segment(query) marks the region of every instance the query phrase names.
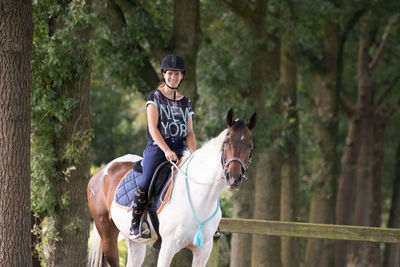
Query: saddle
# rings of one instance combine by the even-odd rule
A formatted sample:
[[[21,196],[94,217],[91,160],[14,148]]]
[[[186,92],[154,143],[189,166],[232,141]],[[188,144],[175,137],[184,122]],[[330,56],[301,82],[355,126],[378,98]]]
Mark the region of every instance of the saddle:
[[[165,186],[171,176],[171,162],[165,161],[158,166],[155,171],[151,180],[148,192],[148,201],[146,209],[148,213],[145,213],[141,220],[140,225],[145,227],[149,227],[149,224],[147,220],[148,215],[159,238],[153,245],[154,248],[160,248],[161,244],[161,238],[159,232],[159,223],[157,215],[157,210],[159,213],[159,207],[163,205],[160,200],[159,200]],[[143,170],[141,160],[134,163],[131,171],[129,171],[121,181],[117,189],[115,197],[115,202],[121,206],[131,209],[134,194],[136,191],[137,185],[142,177]],[[141,238],[149,238],[152,236],[148,235]]]

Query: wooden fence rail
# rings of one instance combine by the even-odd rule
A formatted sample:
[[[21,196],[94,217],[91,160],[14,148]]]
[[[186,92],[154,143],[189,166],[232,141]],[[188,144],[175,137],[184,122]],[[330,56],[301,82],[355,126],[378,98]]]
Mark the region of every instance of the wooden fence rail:
[[[359,241],[363,241],[385,243],[400,243],[400,229],[357,226],[337,225],[293,222],[271,221],[248,219],[243,219],[223,218],[220,223],[220,230],[223,232],[240,233],[251,234],[270,235],[290,237],[299,237],[312,238]],[[218,267],[218,256],[219,252],[218,241],[214,241],[213,251],[207,264],[207,267]]]
[[[271,235],[291,237],[319,238],[326,239],[361,241],[377,242],[382,243],[400,243],[400,229],[357,226],[337,225],[292,222],[271,221],[248,219],[241,219],[223,218],[220,223],[220,228],[222,232],[242,233],[252,234]]]

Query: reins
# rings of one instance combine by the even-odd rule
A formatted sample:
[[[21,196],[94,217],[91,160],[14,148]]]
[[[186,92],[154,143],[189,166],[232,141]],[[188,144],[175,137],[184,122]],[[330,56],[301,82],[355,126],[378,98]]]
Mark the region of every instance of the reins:
[[[191,210],[199,226],[198,225],[198,230],[195,235],[193,239],[193,245],[199,247],[203,245],[203,236],[202,232],[204,225],[212,219],[217,214],[220,207],[219,197],[217,200],[217,206],[215,210],[211,216],[202,222],[201,222],[196,213],[194,209],[190,195],[189,185],[188,182],[189,180],[197,184],[204,185],[210,185],[223,180],[217,179],[210,182],[205,183],[203,182],[199,182],[192,178],[187,174],[188,172],[188,168],[191,161],[194,157],[194,155],[192,155],[182,163],[182,167],[187,163],[186,167],[185,172],[181,171],[183,170],[177,166],[178,165],[171,161],[170,162],[172,165],[172,172],[174,168],[175,169],[182,174],[185,178],[185,185],[188,199]],[[173,177],[171,180],[175,179]],[[167,198],[167,200],[165,202],[169,200]]]
[[[196,214],[196,213],[193,207],[190,195],[187,175],[188,167],[190,163],[194,156],[192,155],[188,162],[186,166],[185,175],[185,182],[188,199],[192,212],[198,224],[199,224],[197,233],[195,235],[193,241],[193,245],[199,247],[203,245],[203,237],[202,230],[205,224],[213,218],[217,213],[220,207],[219,198],[217,200],[217,206],[213,214],[207,219],[202,222],[200,220]]]
[[[221,179],[222,177],[211,181],[209,182],[203,182],[197,181],[193,178],[187,175],[187,173],[183,172],[181,168],[178,166],[172,161],[169,162],[173,165],[172,168],[173,170],[174,168],[179,172],[186,178],[190,180],[192,182],[201,185],[210,185],[218,182],[222,180]],[[193,157],[192,155],[189,159],[188,165]],[[182,168],[188,159],[182,163]]]

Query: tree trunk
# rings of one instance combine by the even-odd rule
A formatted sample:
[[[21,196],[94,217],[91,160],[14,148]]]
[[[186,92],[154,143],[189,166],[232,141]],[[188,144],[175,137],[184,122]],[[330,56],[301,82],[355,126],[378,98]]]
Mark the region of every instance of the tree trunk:
[[[396,155],[395,166],[395,176],[393,184],[392,202],[391,203],[390,215],[388,224],[388,228],[400,228],[400,142],[399,144]],[[385,249],[384,260],[384,267],[393,267],[400,266],[400,244],[387,244]]]
[[[295,222],[297,217],[297,204],[299,168],[299,159],[298,150],[299,138],[297,104],[297,49],[295,45],[290,43],[292,41],[285,40],[282,46],[287,48],[281,50],[280,84],[282,93],[281,98],[281,104],[283,107],[286,118],[286,127],[283,129],[285,138],[284,153],[281,173],[282,177],[281,192],[281,211],[280,219],[283,221],[290,221]],[[281,237],[282,246],[281,257],[283,266],[288,267],[297,266],[299,262],[296,238]]]
[[[339,94],[337,77],[338,67],[339,47],[339,28],[337,24],[328,21],[325,26],[325,33],[322,43],[322,51],[323,57],[322,68],[318,68],[315,72],[314,76],[313,111],[315,119],[314,130],[314,137],[317,143],[316,156],[312,163],[313,179],[313,185],[311,190],[310,213],[309,222],[316,223],[332,224],[334,222],[335,188],[335,182],[337,175],[337,166],[336,161],[337,153],[338,119],[338,112]],[[332,241],[328,240],[309,239],[307,243],[305,262],[305,266],[331,266],[332,262],[333,252]]]
[[[1,1],[0,8],[0,111],[0,221],[0,266],[32,266],[31,253],[30,221],[30,86],[31,82],[30,75],[30,65],[32,46],[33,29],[32,14],[32,1],[9,1]]]
[[[184,80],[179,90],[192,101],[193,105],[195,105],[198,98],[196,76],[197,57],[201,42],[200,17],[200,4],[199,0],[194,1],[192,0],[174,0],[174,14],[173,33],[172,38],[173,48],[171,52],[178,54],[184,58],[186,67],[186,72]]]
[[[354,198],[355,176],[356,164],[360,149],[360,145],[357,138],[362,134],[360,126],[360,120],[356,113],[350,119],[347,136],[346,137],[344,150],[341,159],[341,172],[339,178],[339,182],[336,206],[336,224],[341,225],[350,225],[352,222],[352,214]],[[347,249],[349,242],[345,241],[335,241],[335,267],[341,267],[346,266],[347,258]]]
[[[67,206],[58,210],[58,217],[56,221],[56,228],[61,238],[61,242],[56,242],[53,248],[54,256],[46,261],[47,266],[82,266],[86,264],[87,258],[87,240],[89,236],[89,225],[90,219],[89,212],[86,201],[86,187],[90,173],[90,163],[89,148],[88,144],[81,144],[79,139],[89,132],[90,128],[90,114],[89,107],[90,83],[89,79],[81,78],[70,82],[64,88],[60,88],[64,93],[68,92],[69,96],[79,101],[77,105],[73,110],[69,120],[64,126],[64,134],[55,143],[55,149],[56,153],[60,159],[64,157],[68,146],[87,146],[81,152],[79,162],[74,159],[69,159],[63,162],[58,166],[58,170],[63,172],[67,171],[62,179],[55,181],[54,187],[58,199],[68,198],[68,202]],[[88,62],[84,63],[85,68],[89,69]]]
[[[279,221],[280,217],[280,203],[281,173],[281,157],[279,151],[270,149],[268,155],[257,155],[261,158],[257,161],[262,167],[257,170],[255,192],[254,215],[254,219],[269,220]],[[282,265],[281,260],[281,242],[280,237],[272,236],[267,236],[253,235],[252,252],[252,266],[266,266],[277,267]]]
[[[253,218],[254,187],[255,181],[255,177],[257,166],[253,163],[249,169],[246,175],[248,178],[241,187],[239,192],[233,194],[233,218]],[[248,234],[237,234],[233,233],[231,239],[230,267],[251,266],[251,253],[252,235]]]
[[[373,191],[373,166],[371,163],[373,159],[373,131],[374,127],[373,120],[373,89],[372,72],[368,65],[371,60],[369,52],[371,42],[369,28],[364,20],[361,24],[361,35],[359,44],[358,65],[358,100],[357,107],[360,120],[360,131],[363,134],[357,137],[360,147],[360,151],[357,163],[356,176],[357,183],[356,188],[356,198],[354,214],[354,225],[371,226]],[[354,242],[352,248],[349,258],[349,263],[353,266],[365,266],[368,264],[374,264],[371,266],[380,266],[380,263],[374,263],[370,258],[374,249],[373,245],[366,242]]]
[[[387,122],[391,116],[388,116],[387,108],[384,105],[377,107],[373,115],[374,123],[373,127],[372,162],[372,207],[371,211],[370,226],[377,227],[381,227],[382,222],[381,218],[382,210],[382,171],[384,158],[385,146],[384,142],[385,138],[385,133]],[[376,243],[370,243],[368,247],[369,251],[367,253],[369,256],[369,261],[372,266],[381,266],[380,244]]]
[[[65,97],[76,100],[76,103],[70,112],[68,119],[63,122],[61,135],[54,138],[53,146],[57,159],[56,170],[60,177],[51,179],[52,185],[56,198],[60,201],[56,209],[57,218],[50,218],[54,223],[60,238],[51,242],[46,245],[46,266],[83,266],[87,263],[87,258],[90,217],[86,201],[86,188],[90,172],[90,157],[89,152],[91,136],[90,119],[90,65],[88,51],[84,48],[80,47],[72,52],[82,55],[75,64],[80,66],[83,70],[69,69],[72,78],[69,80],[64,80],[62,84],[59,88],[53,88],[59,97]],[[88,41],[90,37],[90,32],[88,28],[74,28],[72,34],[80,40]],[[63,28],[63,18],[59,17],[54,29],[59,30]],[[90,1],[86,1],[86,13],[89,9]]]

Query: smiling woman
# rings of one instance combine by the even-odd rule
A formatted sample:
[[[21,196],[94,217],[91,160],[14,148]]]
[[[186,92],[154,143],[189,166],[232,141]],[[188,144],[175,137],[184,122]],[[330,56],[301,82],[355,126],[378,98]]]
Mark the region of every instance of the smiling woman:
[[[139,229],[140,220],[147,202],[148,189],[155,170],[163,161],[175,161],[179,159],[187,146],[191,154],[196,150],[195,137],[193,130],[192,117],[194,113],[191,102],[188,98],[176,92],[185,75],[186,71],[185,64],[183,58],[173,54],[165,57],[161,64],[161,73],[163,81],[157,89],[150,92],[146,104],[148,124],[147,125],[147,134],[149,141],[144,152],[144,158],[142,162],[143,168],[143,177],[137,188],[134,199],[133,206],[136,210],[133,214],[131,229],[130,230],[132,239],[138,238],[142,234]]]

